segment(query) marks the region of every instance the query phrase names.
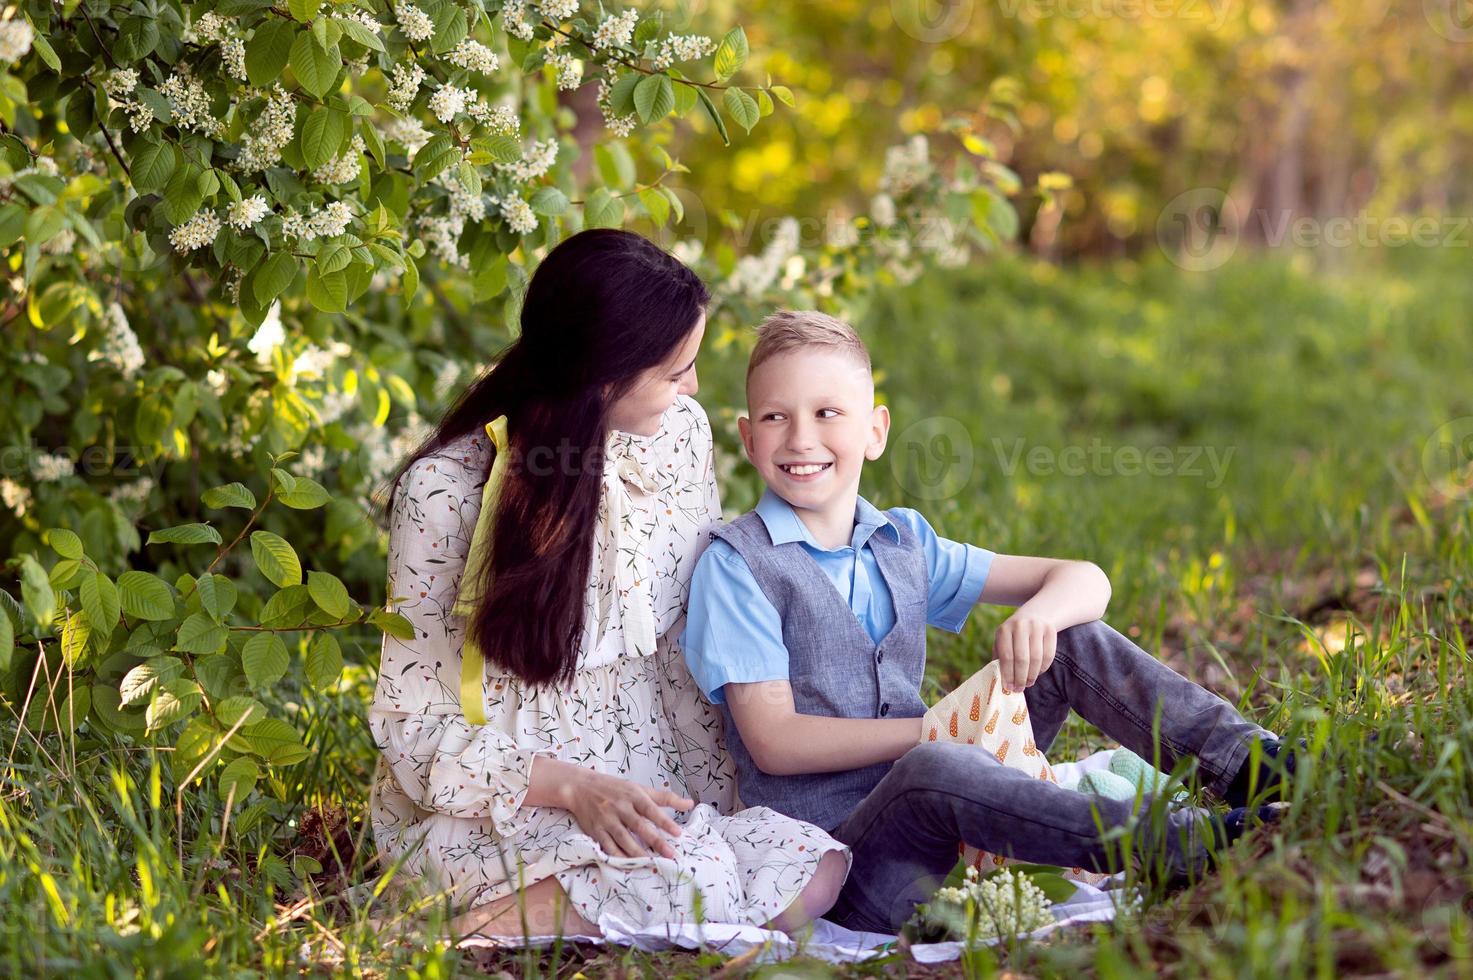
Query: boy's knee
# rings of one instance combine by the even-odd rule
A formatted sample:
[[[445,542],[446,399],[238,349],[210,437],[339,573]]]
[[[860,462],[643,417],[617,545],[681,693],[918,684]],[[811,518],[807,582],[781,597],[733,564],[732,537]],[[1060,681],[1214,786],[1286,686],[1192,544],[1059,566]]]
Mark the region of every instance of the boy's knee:
[[[927,789],[955,787],[966,771],[976,768],[985,758],[995,762],[995,758],[978,746],[949,742],[921,742],[896,761],[894,768],[908,789]]]

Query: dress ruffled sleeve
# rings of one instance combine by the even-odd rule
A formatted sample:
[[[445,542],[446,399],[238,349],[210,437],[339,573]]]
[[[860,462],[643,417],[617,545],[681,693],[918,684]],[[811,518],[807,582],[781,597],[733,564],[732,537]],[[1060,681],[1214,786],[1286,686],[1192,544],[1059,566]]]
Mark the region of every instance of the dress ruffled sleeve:
[[[558,757],[556,749],[521,746],[513,733],[491,725],[471,725],[460,708],[458,686],[466,621],[452,612],[479,510],[487,446],[482,435],[469,453],[436,453],[418,460],[403,476],[391,510],[388,557],[388,596],[407,598],[395,607],[414,627],[414,639],[407,641],[384,635],[379,679],[368,723],[394,781],[419,808],[462,818],[490,818],[497,833],[508,837],[520,829],[519,810],[528,788],[535,756]]]

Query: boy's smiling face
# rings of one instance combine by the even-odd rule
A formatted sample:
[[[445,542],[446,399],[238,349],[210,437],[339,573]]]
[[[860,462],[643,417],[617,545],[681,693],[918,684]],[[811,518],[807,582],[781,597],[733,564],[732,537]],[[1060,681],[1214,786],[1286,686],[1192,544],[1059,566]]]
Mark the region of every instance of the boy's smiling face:
[[[884,452],[889,426],[888,408],[874,404],[873,380],[867,367],[852,354],[816,346],[775,354],[753,370],[747,386],[749,415],[737,421],[746,452],[767,485],[793,506],[807,524],[812,517],[828,530],[846,529],[842,539],[847,542],[854,515],[863,461],[877,458]]]

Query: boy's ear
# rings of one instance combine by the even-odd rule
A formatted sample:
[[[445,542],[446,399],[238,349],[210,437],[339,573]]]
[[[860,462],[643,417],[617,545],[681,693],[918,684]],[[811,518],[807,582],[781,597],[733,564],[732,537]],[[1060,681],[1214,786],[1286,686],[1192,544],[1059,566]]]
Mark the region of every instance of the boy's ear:
[[[871,460],[878,459],[883,453],[886,448],[891,421],[888,406],[882,405],[877,405],[872,409],[870,437],[865,450],[865,458]]]
[[[738,417],[737,422],[740,436],[749,462],[753,462],[753,437],[750,419],[744,415]]]

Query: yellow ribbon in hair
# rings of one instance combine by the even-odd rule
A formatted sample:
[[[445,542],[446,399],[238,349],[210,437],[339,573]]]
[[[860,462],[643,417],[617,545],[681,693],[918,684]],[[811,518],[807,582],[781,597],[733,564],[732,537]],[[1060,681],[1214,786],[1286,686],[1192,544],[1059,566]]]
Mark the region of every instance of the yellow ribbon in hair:
[[[503,415],[486,424],[485,428],[496,449],[492,467],[484,487],[480,514],[473,532],[470,548],[452,614],[468,617],[474,613],[480,597],[472,594],[490,557],[490,550],[495,511],[509,459],[508,446],[507,416]],[[484,689],[485,662],[483,653],[472,640],[467,626],[462,652],[460,695],[462,711],[469,724],[475,726],[486,724]]]

